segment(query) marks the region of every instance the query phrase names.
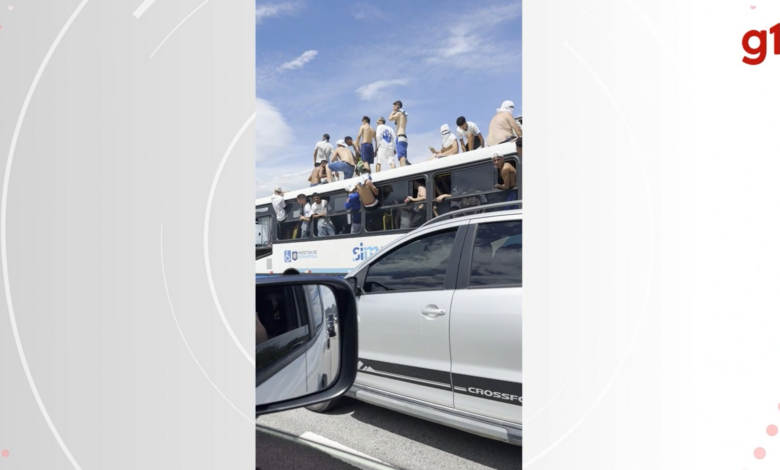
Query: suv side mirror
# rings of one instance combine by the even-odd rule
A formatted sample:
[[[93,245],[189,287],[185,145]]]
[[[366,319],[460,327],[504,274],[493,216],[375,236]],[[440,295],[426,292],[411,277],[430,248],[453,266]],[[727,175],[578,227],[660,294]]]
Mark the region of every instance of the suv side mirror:
[[[364,293],[362,288],[358,286],[358,282],[357,277],[351,277],[345,279],[350,285],[352,287],[352,291],[356,296],[360,296]]]
[[[353,286],[341,279],[299,275],[256,279],[256,416],[310,405],[334,399],[345,393],[353,385],[357,371],[358,336],[357,327],[357,309]]]

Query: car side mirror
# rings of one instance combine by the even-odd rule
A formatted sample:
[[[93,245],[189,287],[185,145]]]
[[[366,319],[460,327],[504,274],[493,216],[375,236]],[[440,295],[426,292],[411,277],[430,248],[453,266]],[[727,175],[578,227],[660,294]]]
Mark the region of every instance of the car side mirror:
[[[351,288],[352,286],[352,291],[354,295],[359,296],[363,294],[364,292],[362,288],[358,285],[358,282],[357,277],[352,277],[344,279],[350,284]]]
[[[310,405],[334,399],[345,393],[354,383],[357,371],[358,334],[357,329],[357,307],[353,286],[341,279],[299,275],[256,279],[256,416]]]

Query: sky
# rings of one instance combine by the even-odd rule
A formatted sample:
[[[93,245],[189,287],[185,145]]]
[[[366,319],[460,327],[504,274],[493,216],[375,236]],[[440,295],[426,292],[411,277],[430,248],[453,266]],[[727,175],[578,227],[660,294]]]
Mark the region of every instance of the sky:
[[[271,196],[274,187],[281,186],[286,192],[308,187],[307,178],[313,168],[312,156],[315,144],[328,132],[332,146],[346,135],[356,137],[363,116],[368,115],[374,128],[378,117],[389,117],[394,101],[401,100],[409,115],[407,127],[409,161],[415,163],[430,158],[429,146],[441,148],[440,126],[446,123],[454,133],[456,119],[461,115],[474,122],[486,137],[489,122],[503,100],[513,100],[516,116],[522,115],[522,1],[505,0],[429,2],[418,0],[396,0],[392,2],[330,0],[326,2],[310,0],[273,2],[256,0],[256,197]]]

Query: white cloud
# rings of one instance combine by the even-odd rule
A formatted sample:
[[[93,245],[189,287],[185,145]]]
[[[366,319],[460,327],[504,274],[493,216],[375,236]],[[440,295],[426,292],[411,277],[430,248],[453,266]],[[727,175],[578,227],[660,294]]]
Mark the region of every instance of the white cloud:
[[[305,188],[309,185],[307,179],[313,168],[300,166],[301,167],[289,168],[287,173],[283,174],[271,174],[267,168],[259,167],[256,166],[256,178],[255,197],[260,198],[272,195],[273,191],[276,187],[280,187],[285,191],[294,191]]]
[[[291,70],[303,67],[307,63],[314,59],[317,56],[318,52],[317,50],[308,50],[295,59],[291,61],[285,63],[278,67],[278,71]]]
[[[380,18],[382,14],[381,10],[374,5],[366,3],[358,3],[353,13],[353,17],[359,20],[368,19],[373,19]]]
[[[283,15],[291,15],[301,9],[302,5],[297,2],[286,2],[282,3],[272,4],[257,5],[256,10],[256,22],[257,24],[261,23],[264,18],[273,17]]]
[[[292,129],[287,123],[279,110],[268,101],[261,98],[256,98],[256,118],[255,122],[256,140],[256,161],[263,161],[275,155],[281,150],[288,146],[293,140],[294,134]]]
[[[406,85],[409,81],[406,79],[395,79],[391,80],[381,80],[362,86],[355,90],[355,93],[359,96],[361,100],[370,100],[376,97],[383,89],[398,85]]]

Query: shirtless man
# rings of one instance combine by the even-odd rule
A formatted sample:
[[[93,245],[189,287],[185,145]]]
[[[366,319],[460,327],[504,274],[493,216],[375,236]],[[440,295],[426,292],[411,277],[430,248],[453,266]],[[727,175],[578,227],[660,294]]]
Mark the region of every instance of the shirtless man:
[[[376,137],[374,129],[370,126],[370,119],[367,115],[362,118],[362,124],[358,132],[357,139],[357,143],[360,149],[361,160],[370,170],[372,165],[374,162],[374,157],[376,141]]]
[[[315,164],[315,167],[310,176],[308,180],[310,183],[310,187],[316,186],[326,181],[327,175],[326,168],[327,160],[323,160]]]
[[[510,163],[506,162],[503,156],[497,153],[493,153],[492,159],[494,166],[498,169],[501,182],[501,184],[495,184],[495,189],[508,190],[505,201],[513,201],[517,200],[518,194],[515,188],[516,184],[516,170]]]
[[[372,210],[379,207],[379,199],[377,199],[379,192],[378,188],[373,183],[369,175],[362,175],[359,180],[356,186],[357,192],[364,207],[368,210]],[[350,185],[347,190],[351,192],[350,188],[354,188],[356,185]]]
[[[455,136],[451,133],[448,124],[443,124],[440,129],[442,140],[442,148],[438,150],[430,146],[429,149],[434,155],[428,160],[431,160],[459,153],[459,149],[458,142]]]
[[[328,183],[333,182],[333,172],[343,172],[345,180],[354,177],[355,165],[355,161],[352,152],[348,149],[346,143],[342,140],[337,141],[337,148],[334,150],[331,162],[326,165],[326,175]]]
[[[522,137],[522,131],[518,125],[513,115],[514,109],[514,105],[512,101],[504,101],[492,119],[489,126],[489,132],[487,142],[487,146],[491,146],[511,141],[516,137]]]
[[[397,155],[399,160],[400,166],[406,166],[407,162],[407,154],[408,142],[405,132],[408,114],[403,109],[401,100],[393,103],[393,109],[389,116],[389,120],[394,122],[396,126],[397,141],[396,146]]]

